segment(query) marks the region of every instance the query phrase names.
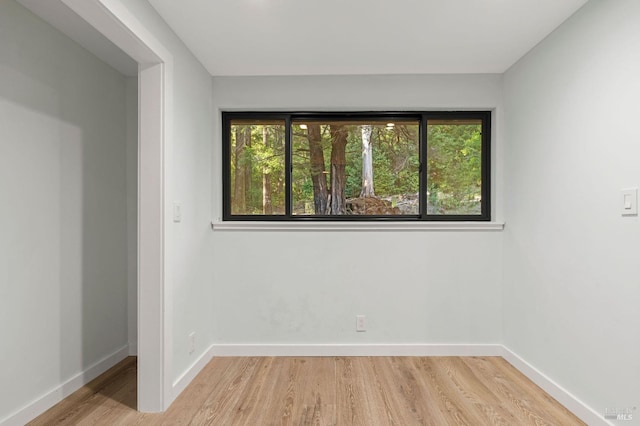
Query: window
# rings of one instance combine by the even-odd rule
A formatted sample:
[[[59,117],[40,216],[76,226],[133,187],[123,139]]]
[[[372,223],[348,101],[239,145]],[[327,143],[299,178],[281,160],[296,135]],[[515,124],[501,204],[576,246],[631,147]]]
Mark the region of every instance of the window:
[[[333,113],[291,113],[223,112],[223,220],[417,220],[490,221],[489,183],[490,111],[477,112]]]

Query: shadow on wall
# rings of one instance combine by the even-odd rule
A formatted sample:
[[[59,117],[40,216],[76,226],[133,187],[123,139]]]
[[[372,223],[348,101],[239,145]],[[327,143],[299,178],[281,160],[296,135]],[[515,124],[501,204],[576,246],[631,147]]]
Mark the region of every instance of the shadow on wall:
[[[13,1],[0,2],[0,197],[8,208],[0,209],[0,282],[1,364],[11,367],[0,370],[0,384],[12,383],[12,390],[0,397],[0,419],[81,373],[97,362],[119,350],[127,350],[127,239],[125,78]]]

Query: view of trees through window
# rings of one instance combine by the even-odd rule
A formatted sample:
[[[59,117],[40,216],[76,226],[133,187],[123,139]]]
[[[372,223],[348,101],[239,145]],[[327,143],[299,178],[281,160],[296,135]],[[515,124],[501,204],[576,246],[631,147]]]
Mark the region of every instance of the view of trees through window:
[[[398,122],[344,121],[297,121],[292,124],[292,190],[294,215],[415,215],[419,214],[418,203],[419,181],[419,121]]]
[[[482,120],[427,120],[427,210],[429,214],[466,215],[477,215],[481,214],[482,184]]]
[[[239,217],[324,217],[347,216],[436,218],[440,216],[487,220],[486,204],[482,203],[486,178],[483,149],[489,149],[483,137],[489,113],[466,114],[469,117],[441,113],[432,118],[418,114],[396,117],[353,117],[349,116],[321,118],[294,114],[275,119],[257,118],[231,118],[226,121],[225,150],[226,154],[225,201],[227,215]]]
[[[231,142],[231,189],[232,193],[231,212],[235,215],[285,215],[285,120],[273,121],[247,121],[237,120],[232,123],[230,136]]]

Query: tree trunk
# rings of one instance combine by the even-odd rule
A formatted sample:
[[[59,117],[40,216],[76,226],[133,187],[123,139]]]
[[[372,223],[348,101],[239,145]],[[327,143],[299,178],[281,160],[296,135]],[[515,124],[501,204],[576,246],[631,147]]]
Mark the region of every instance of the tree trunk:
[[[373,167],[372,156],[372,147],[371,143],[372,125],[363,125],[361,129],[362,137],[362,189],[359,197],[374,197]]]
[[[262,182],[263,186],[262,190],[263,194],[263,214],[267,215],[271,215],[273,212],[271,196],[271,179],[270,172],[267,167],[263,165],[263,171]],[[263,142],[266,152],[268,149],[268,134],[267,127],[263,125]]]
[[[345,195],[346,177],[346,156],[347,130],[342,126],[331,125],[332,146],[331,159],[331,209],[330,213],[334,215],[342,215],[346,214],[346,199]]]
[[[250,148],[252,143],[251,140],[251,126],[246,126],[244,129],[244,142],[245,146],[244,155],[244,162],[245,166],[244,170],[245,174],[244,178],[245,184],[245,205],[249,210],[253,210],[252,207],[253,203],[251,198],[252,194],[252,155],[249,151],[248,153],[246,148]],[[245,213],[252,213],[254,212],[248,211]]]
[[[240,214],[244,214],[246,209],[245,196],[246,191],[245,178],[245,167],[246,167],[244,159],[245,145],[244,129],[242,129],[238,126],[235,127],[235,139],[236,141],[234,153],[234,193],[232,206],[233,208],[233,213]]]
[[[316,215],[324,215],[328,214],[328,196],[329,196],[325,171],[324,153],[322,148],[320,124],[308,124],[307,137],[309,142],[310,156],[310,168],[313,187],[314,199],[314,210]]]
[[[271,215],[273,212],[271,197],[271,191],[272,193],[270,175],[265,173],[263,176],[263,214],[267,215]]]

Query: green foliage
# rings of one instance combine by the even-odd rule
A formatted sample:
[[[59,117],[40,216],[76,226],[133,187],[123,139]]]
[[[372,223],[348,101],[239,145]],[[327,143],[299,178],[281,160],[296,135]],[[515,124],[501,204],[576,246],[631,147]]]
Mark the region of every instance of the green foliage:
[[[374,146],[373,144],[374,183],[377,196],[385,197],[404,194],[417,194],[419,190],[419,169],[420,165],[418,135],[418,124],[414,125],[397,125],[392,129],[381,127],[376,128],[373,134]]]
[[[430,213],[441,214],[478,214],[480,210],[481,184],[481,124],[428,124],[427,129],[428,149],[427,178],[428,206]]]
[[[231,176],[232,204],[237,206],[241,204],[234,190],[237,180],[241,180],[244,184],[244,190],[240,191],[244,196],[244,209],[236,208],[235,214],[263,214],[264,179],[266,174],[269,178],[271,185],[270,195],[274,214],[281,214],[285,213],[284,134],[284,122],[282,125],[264,124],[256,124],[248,126],[232,126],[231,133]],[[246,132],[248,127],[250,134],[250,142],[237,140],[238,131]],[[241,151],[237,151],[238,144],[245,142]]]

